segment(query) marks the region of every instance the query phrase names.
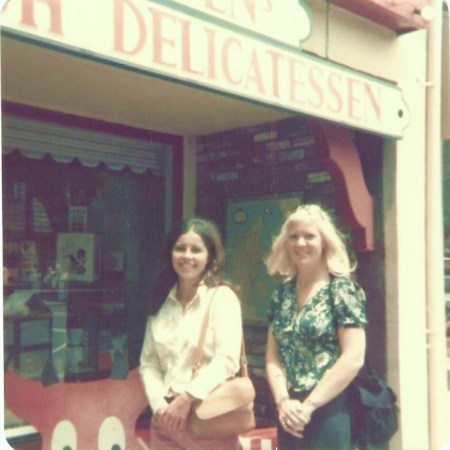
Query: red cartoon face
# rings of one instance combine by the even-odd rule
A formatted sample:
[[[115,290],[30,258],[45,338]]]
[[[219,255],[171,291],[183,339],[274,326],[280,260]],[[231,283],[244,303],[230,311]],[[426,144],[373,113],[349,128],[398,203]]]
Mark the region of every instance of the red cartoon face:
[[[138,417],[148,404],[137,369],[133,369],[126,380],[114,380],[110,379],[79,383],[59,383],[44,387],[39,381],[29,380],[9,370],[5,375],[5,402],[12,411],[37,429],[42,437],[42,450],[142,450],[149,447],[135,435],[135,425]]]

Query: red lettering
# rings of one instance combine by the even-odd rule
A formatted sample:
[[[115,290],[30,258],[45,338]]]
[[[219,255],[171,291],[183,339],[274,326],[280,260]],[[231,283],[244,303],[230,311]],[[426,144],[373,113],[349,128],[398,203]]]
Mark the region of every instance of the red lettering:
[[[250,61],[249,70],[245,85],[246,90],[249,85],[249,81],[251,81],[255,84],[257,89],[259,93],[264,93],[264,89],[258,57],[255,49],[253,49]]]
[[[205,7],[210,9],[213,11],[223,14],[225,14],[225,9],[220,9],[215,5],[215,1],[213,0],[206,0],[205,5]],[[223,3],[223,1],[221,0],[222,5]]]
[[[355,109],[361,102],[361,98],[356,96],[355,87],[360,87],[360,82],[357,80],[349,78],[347,81],[348,91],[347,95],[348,105],[348,114],[351,118],[361,120],[361,114],[356,115]]]
[[[251,19],[252,23],[255,23],[256,19],[255,14],[255,0],[243,0],[244,5],[247,11],[248,15]],[[232,6],[231,17],[235,18],[236,16],[234,5],[235,5],[235,1],[231,1]]]
[[[272,65],[272,93],[275,97],[279,97],[279,63],[281,55],[281,54],[274,51],[269,50],[268,52],[270,57],[271,57],[272,62],[271,67]]]
[[[255,0],[227,0],[225,3],[224,0],[205,0],[205,9],[208,9],[219,15],[230,17],[234,19],[240,15],[240,11],[236,14],[236,5],[238,2],[242,4],[246,11],[246,12],[252,23],[256,23],[256,13]]]
[[[336,73],[331,73],[328,78],[328,89],[332,97],[335,101],[335,107],[328,102],[327,106],[329,111],[333,113],[337,113],[341,111],[343,105],[342,96],[339,88],[336,84],[339,82],[342,82],[342,78]]]
[[[232,44],[233,45],[237,46],[240,51],[242,48],[241,43],[237,39],[233,38],[229,38],[224,41],[222,52],[222,61],[223,71],[226,79],[232,84],[239,85],[242,81],[242,79],[233,79],[230,70],[230,59],[229,55]]]
[[[319,108],[322,106],[324,99],[324,95],[323,91],[322,84],[318,79],[320,76],[320,81],[322,81],[323,74],[323,70],[318,66],[312,66],[309,72],[309,82],[311,89],[310,94],[316,93],[316,99],[309,97],[309,103],[313,106]]]
[[[182,69],[193,74],[202,74],[202,72],[194,70],[191,66],[191,42],[190,35],[191,37],[190,29],[191,23],[184,19],[180,19],[182,40]]]
[[[305,62],[291,58],[289,59],[290,67],[290,74],[289,78],[290,82],[289,89],[289,97],[290,101],[300,104],[305,104],[305,100],[304,96],[305,90],[305,85],[304,80],[299,79],[299,76],[304,68],[304,63]]]
[[[372,107],[372,109],[375,113],[376,118],[380,121],[381,119],[380,96],[380,89],[378,86],[377,91],[377,98],[375,98],[375,95],[369,84],[365,83],[364,85],[364,89],[366,96],[369,100],[369,102]]]
[[[175,44],[174,38],[173,40],[163,36],[163,20],[170,21],[173,23],[176,22],[176,18],[168,14],[158,11],[152,6],[151,11],[153,18],[153,57],[155,62],[166,65],[171,67],[175,67],[175,62],[166,60],[164,58],[165,54],[164,50],[168,47],[174,48]]]
[[[145,21],[137,6],[128,0],[114,0],[114,45],[113,49],[118,52],[130,54],[135,54],[141,50],[146,40],[147,33]],[[124,26],[125,4],[130,7],[131,12],[134,14],[139,32],[139,37],[137,42],[133,49],[129,50],[126,50],[124,44]]]
[[[62,35],[62,21],[61,4],[61,0],[39,0],[41,1],[47,4],[50,10],[50,32]],[[22,0],[22,18],[21,22],[26,25],[37,28],[34,17],[34,9],[35,1],[39,1],[37,0]]]
[[[215,61],[216,49],[216,39],[215,41],[216,34],[215,30],[210,29],[205,27],[205,31],[207,36],[207,53],[208,57],[207,76],[212,79],[217,79],[216,72],[216,65]]]

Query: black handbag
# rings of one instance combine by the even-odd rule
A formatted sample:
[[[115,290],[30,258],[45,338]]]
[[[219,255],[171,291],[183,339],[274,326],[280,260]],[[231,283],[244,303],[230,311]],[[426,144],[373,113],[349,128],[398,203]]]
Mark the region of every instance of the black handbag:
[[[371,366],[366,353],[365,364],[356,377],[353,379],[348,388],[350,404],[351,428],[352,442],[357,446],[358,450],[363,450],[370,446],[381,446],[387,444],[398,429],[398,419],[399,409],[396,403],[397,399],[395,394],[385,381],[378,376]],[[331,281],[329,290],[331,307],[334,315],[334,302]]]
[[[364,449],[370,446],[381,446],[387,444],[398,429],[398,416],[399,410],[396,403],[396,396],[392,389],[380,378],[376,375],[375,371],[371,369],[365,370],[363,369],[352,382],[349,387],[349,393],[351,413],[351,421],[352,439],[359,449]]]

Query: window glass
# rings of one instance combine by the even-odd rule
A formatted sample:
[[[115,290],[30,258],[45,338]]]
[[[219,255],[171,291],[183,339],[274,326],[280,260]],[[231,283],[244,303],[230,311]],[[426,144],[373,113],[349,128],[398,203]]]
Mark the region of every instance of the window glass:
[[[147,291],[164,231],[164,206],[165,186],[163,177],[157,177],[150,170],[142,174],[126,170],[115,171],[106,167],[87,168],[78,163],[59,163],[48,157],[37,160],[13,152],[3,156],[3,179],[4,337],[5,365],[28,379],[41,381],[43,385],[62,382],[80,382],[106,378],[126,378],[128,371],[137,366],[143,336],[149,297]],[[6,407],[5,429],[25,425]]]

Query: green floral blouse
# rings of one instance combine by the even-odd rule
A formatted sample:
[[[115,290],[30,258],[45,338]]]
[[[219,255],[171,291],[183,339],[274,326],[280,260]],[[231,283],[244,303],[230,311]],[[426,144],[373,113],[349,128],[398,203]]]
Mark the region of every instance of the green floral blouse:
[[[337,328],[348,327],[365,327],[367,323],[365,308],[365,294],[361,287],[355,282],[347,278],[338,277],[318,291],[312,299],[298,313],[296,302],[295,279],[279,286],[272,294],[268,316],[272,332],[278,344],[279,357],[287,378],[289,387],[298,392],[310,391],[322,377],[325,371],[333,365],[340,355],[340,350],[337,333]]]

